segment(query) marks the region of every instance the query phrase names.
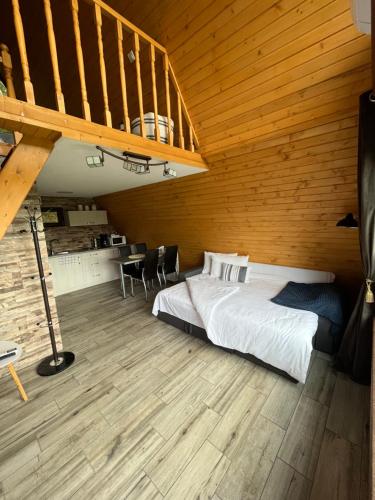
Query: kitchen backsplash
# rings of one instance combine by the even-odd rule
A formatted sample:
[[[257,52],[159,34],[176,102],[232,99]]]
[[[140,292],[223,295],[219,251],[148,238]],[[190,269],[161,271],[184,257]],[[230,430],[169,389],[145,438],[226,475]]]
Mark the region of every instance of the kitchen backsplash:
[[[49,227],[45,228],[47,247],[52,239],[59,240],[52,243],[55,252],[78,250],[81,248],[90,248],[92,239],[97,237],[102,233],[106,233],[110,234],[115,232],[113,226],[109,224],[108,225],[92,226],[76,226],[72,227],[68,226]],[[90,206],[96,202],[91,198],[54,197],[42,197],[42,207],[61,207],[65,212],[71,210],[77,210],[79,204]],[[101,209],[98,205],[96,209]]]

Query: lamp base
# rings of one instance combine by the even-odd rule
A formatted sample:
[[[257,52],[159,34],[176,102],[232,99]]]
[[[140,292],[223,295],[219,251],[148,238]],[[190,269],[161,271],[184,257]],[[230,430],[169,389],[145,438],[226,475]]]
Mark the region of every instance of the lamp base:
[[[71,352],[59,352],[58,355],[58,363],[55,362],[53,355],[49,356],[42,361],[38,366],[36,372],[37,370],[38,375],[43,376],[51,376],[59,373],[63,371],[73,364],[75,359],[75,355]]]

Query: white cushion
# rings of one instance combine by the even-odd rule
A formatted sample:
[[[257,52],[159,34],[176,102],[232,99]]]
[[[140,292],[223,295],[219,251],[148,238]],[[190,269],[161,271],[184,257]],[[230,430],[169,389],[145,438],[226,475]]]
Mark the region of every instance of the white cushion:
[[[228,264],[232,264],[238,266],[248,266],[248,260],[249,256],[235,256],[225,255],[227,256],[220,257],[216,256],[212,256],[211,260],[211,264],[210,275],[218,278],[221,276],[222,266],[223,263]]]
[[[211,265],[211,260],[212,256],[222,257],[231,256],[236,256],[239,254],[235,253],[231,253],[227,254],[221,253],[217,253],[205,251],[204,254],[204,266],[202,272],[203,273],[210,273]]]

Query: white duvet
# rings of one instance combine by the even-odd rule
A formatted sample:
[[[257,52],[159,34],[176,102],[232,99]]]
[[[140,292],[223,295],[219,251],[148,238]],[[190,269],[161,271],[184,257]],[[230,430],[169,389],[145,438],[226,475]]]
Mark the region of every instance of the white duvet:
[[[194,310],[189,313],[189,317],[199,317],[201,324],[196,326],[203,326],[212,342],[217,345],[253,355],[265,362],[286,372],[301,383],[305,383],[312,350],[312,340],[318,325],[318,316],[311,312],[293,309],[273,304],[270,300],[285,286],[287,279],[280,277],[274,277],[252,273],[250,283],[228,283],[204,274],[192,277],[185,282],[160,292],[155,299],[153,314],[157,315],[159,310],[163,311],[195,324],[198,323],[178,314],[179,309],[186,315],[189,308]]]

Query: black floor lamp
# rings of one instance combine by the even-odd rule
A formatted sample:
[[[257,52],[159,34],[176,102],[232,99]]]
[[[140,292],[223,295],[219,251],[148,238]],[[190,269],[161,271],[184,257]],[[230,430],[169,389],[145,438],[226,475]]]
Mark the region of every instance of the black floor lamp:
[[[28,218],[33,238],[34,245],[40,280],[43,296],[46,315],[52,350],[52,354],[41,361],[37,368],[37,373],[41,376],[49,376],[54,375],[63,371],[74,363],[75,355],[71,352],[58,352],[57,349],[51,313],[47,289],[45,281],[45,277],[39,242],[38,233],[37,222],[42,216],[36,217],[37,207],[24,207],[28,212]]]

